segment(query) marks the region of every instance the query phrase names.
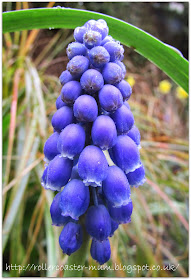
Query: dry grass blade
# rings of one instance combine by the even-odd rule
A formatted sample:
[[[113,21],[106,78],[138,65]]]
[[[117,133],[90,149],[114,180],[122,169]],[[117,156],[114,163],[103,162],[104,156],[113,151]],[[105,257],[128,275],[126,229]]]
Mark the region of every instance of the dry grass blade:
[[[6,186],[5,187],[3,190],[3,195],[5,195],[5,193],[9,190],[23,177],[35,167],[43,160],[44,156],[43,154],[39,159],[37,159],[23,170],[20,174],[20,175],[15,178]]]
[[[18,95],[18,91],[20,76],[22,72],[22,69],[17,69],[15,73],[14,78],[13,94],[11,106],[11,116],[9,134],[9,139],[8,150],[7,154],[8,156],[6,164],[6,170],[4,180],[4,185],[6,185],[9,179],[10,168],[11,164],[11,159],[12,151],[13,147],[15,130],[16,124],[16,119],[17,105]]]

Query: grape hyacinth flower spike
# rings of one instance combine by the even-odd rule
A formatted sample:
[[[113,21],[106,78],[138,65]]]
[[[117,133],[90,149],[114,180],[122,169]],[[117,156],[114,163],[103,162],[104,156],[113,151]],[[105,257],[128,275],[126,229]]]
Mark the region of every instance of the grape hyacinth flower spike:
[[[52,122],[53,132],[44,144],[45,169],[42,175],[41,184],[48,191],[56,192],[50,208],[50,213],[53,226],[63,227],[59,237],[59,244],[63,252],[68,255],[78,252],[83,242],[87,242],[87,234],[91,239],[90,253],[93,259],[101,265],[108,262],[112,253],[110,245],[111,239],[120,225],[126,223],[130,223],[133,211],[133,204],[131,197],[132,186],[139,187],[145,182],[145,170],[140,158],[140,130],[136,127],[134,118],[127,101],[131,96],[133,90],[125,79],[126,67],[122,61],[124,56],[124,49],[122,45],[109,35],[109,28],[103,19],[90,20],[74,30],[74,42],[70,43],[66,50],[68,61],[67,66],[60,75],[61,90],[55,101],[55,112],[53,112]]]

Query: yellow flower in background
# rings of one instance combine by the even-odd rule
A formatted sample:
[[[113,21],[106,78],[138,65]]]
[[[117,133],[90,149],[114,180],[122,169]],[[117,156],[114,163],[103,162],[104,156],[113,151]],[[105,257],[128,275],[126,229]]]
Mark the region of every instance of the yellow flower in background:
[[[164,80],[159,83],[159,88],[160,92],[164,94],[168,94],[170,91],[172,86],[170,82],[168,80]]]
[[[135,83],[135,78],[134,80],[133,76],[129,76],[126,80],[130,85],[132,88]]]
[[[177,92],[177,97],[180,99],[184,99],[188,98],[188,94],[187,93],[182,87],[178,86],[176,90]]]

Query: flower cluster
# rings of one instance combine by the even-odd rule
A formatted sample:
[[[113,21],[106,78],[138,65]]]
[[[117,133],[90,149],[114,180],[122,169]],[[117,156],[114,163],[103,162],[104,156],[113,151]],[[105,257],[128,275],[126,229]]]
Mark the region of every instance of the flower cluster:
[[[45,143],[44,150],[46,165],[42,178],[43,188],[58,192],[53,200],[50,210],[53,225],[64,226],[59,238],[60,246],[63,252],[69,255],[78,250],[82,246],[84,228],[92,238],[90,251],[92,258],[102,264],[109,260],[111,254],[109,238],[113,235],[119,224],[130,223],[133,209],[130,186],[139,186],[145,182],[145,171],[140,159],[139,149],[140,145],[140,134],[138,129],[134,124],[134,118],[127,101],[131,97],[132,90],[129,84],[124,80],[126,69],[122,61],[124,52],[123,46],[108,35],[108,26],[103,19],[96,20],[90,20],[81,27],[77,27],[74,31],[75,42],[70,43],[67,48],[67,54],[69,61],[67,65],[67,70],[63,71],[60,77],[60,81],[62,85],[61,95],[56,99],[56,111],[52,118],[52,124],[54,132]],[[105,155],[106,151],[115,165],[109,166]]]

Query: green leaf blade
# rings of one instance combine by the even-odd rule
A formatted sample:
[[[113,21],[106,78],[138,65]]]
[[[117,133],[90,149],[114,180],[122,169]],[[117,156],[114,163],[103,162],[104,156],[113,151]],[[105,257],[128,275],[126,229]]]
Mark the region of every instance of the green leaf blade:
[[[137,52],[149,60],[156,65],[187,92],[188,92],[188,76],[189,78],[188,69],[188,61],[171,48],[146,32],[136,27],[121,20],[99,13],[81,10],[56,7],[54,8],[47,8],[23,10],[3,13],[3,33],[25,30],[53,28],[64,28],[73,29],[83,24],[90,19],[97,19],[102,18],[106,20],[110,30],[110,34],[116,39],[126,46],[131,47]]]

